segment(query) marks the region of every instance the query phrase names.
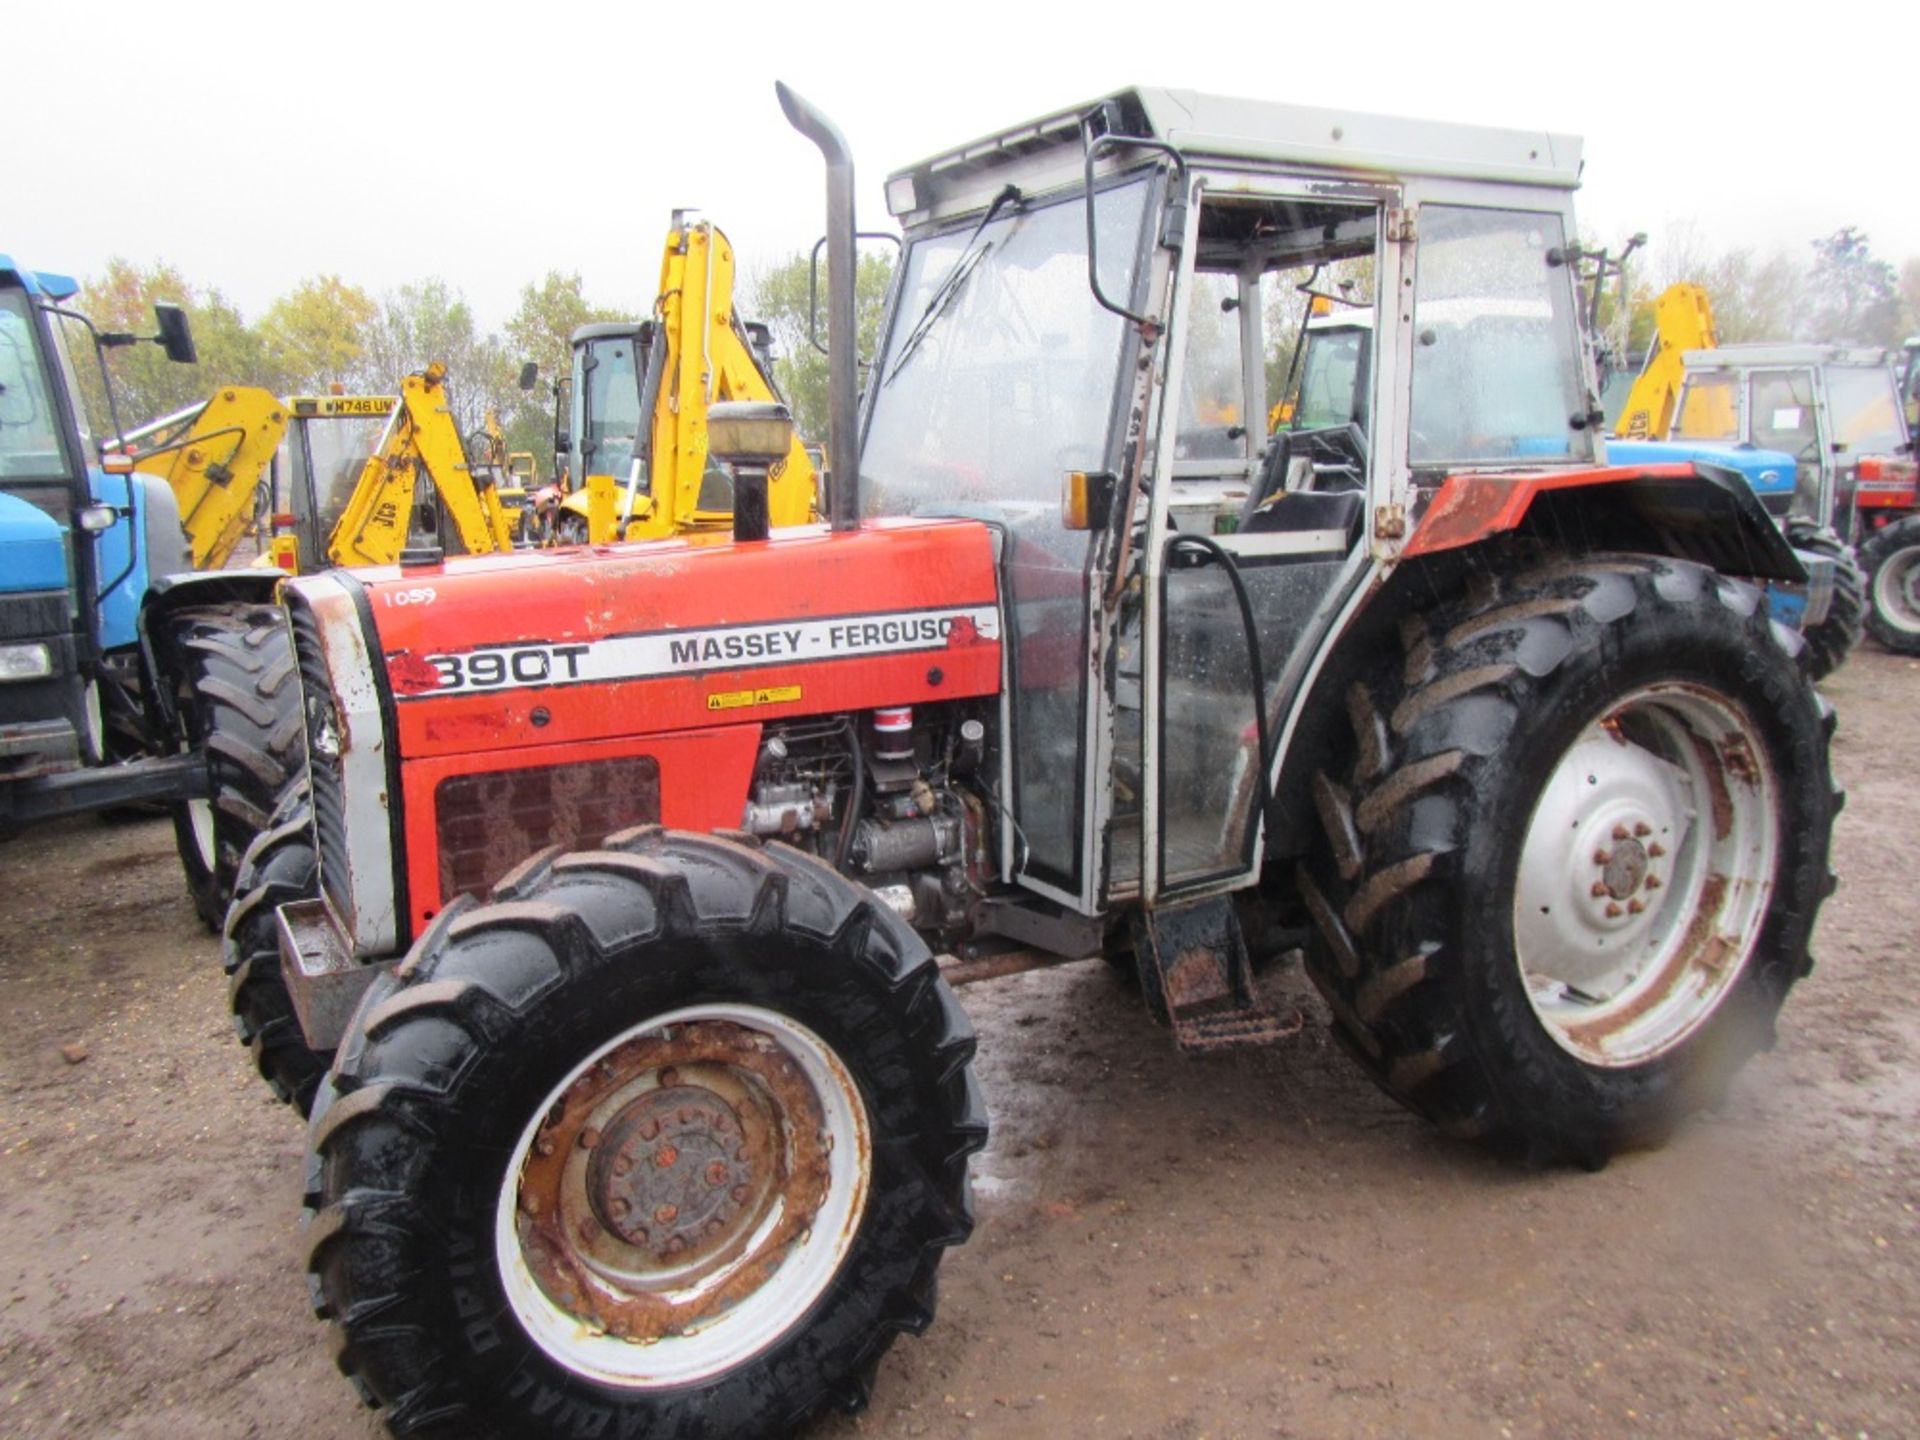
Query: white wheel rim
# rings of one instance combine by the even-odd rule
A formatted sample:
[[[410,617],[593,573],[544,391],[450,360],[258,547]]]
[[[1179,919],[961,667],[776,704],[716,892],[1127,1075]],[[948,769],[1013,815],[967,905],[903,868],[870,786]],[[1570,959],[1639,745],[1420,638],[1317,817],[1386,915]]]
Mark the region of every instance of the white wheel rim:
[[[1663,683],[1631,693],[1585,730],[1561,757],[1530,816],[1516,881],[1513,925],[1517,959],[1533,1012],[1560,1047],[1591,1065],[1621,1067],[1646,1063],[1682,1045],[1714,1013],[1745,970],[1770,903],[1778,844],[1777,788],[1765,747],[1745,710],[1724,696],[1697,686]]]
[[[1892,553],[1875,571],[1873,597],[1875,610],[1892,627],[1906,634],[1920,634],[1920,547],[1910,547]]]
[[[215,817],[212,802],[204,797],[187,800],[187,812],[195,846],[204,869],[211,874],[216,870],[218,861]]]
[[[573,1068],[532,1113],[503,1174],[496,1212],[496,1253],[509,1306],[536,1345],[566,1368],[612,1386],[640,1389],[691,1384],[735,1368],[786,1336],[826,1291],[852,1246],[868,1196],[873,1148],[867,1112],[852,1075],[825,1042],[803,1024],[777,1012],[746,1005],[700,1005],[651,1018],[619,1034]],[[736,1027],[752,1035],[752,1043],[803,1078],[820,1110],[818,1136],[787,1134],[783,1157],[788,1169],[795,1169],[798,1146],[825,1149],[825,1190],[799,1234],[779,1250],[772,1271],[744,1295],[672,1333],[636,1338],[615,1334],[555,1299],[529,1261],[529,1244],[538,1259],[545,1241],[524,1212],[523,1171],[553,1162],[536,1158],[536,1144],[572,1091],[596,1081],[602,1061],[638,1041],[671,1043],[701,1027]],[[669,1297],[672,1303],[711,1304],[729,1281],[741,1281],[743,1266],[736,1261],[695,1275],[656,1268],[647,1298]],[[676,1069],[702,1069],[687,1061],[633,1074],[603,1106],[613,1107],[606,1133],[611,1136],[638,1104],[668,1092],[659,1077]],[[741,1236],[748,1258],[789,1220],[784,1194]],[[625,1294],[602,1275],[580,1272],[587,1283],[601,1290]],[[601,1245],[618,1249],[619,1240],[602,1232]],[[664,1136],[655,1149],[674,1148]],[[775,1099],[770,1108],[786,1120]]]

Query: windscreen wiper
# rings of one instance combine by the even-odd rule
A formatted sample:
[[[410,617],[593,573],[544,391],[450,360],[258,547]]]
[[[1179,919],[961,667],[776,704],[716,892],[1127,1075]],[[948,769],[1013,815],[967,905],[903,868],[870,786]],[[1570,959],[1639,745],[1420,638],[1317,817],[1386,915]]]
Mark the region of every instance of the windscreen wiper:
[[[966,280],[994,245],[990,241],[976,247],[974,243],[1004,205],[1019,202],[1023,197],[1016,186],[1008,183],[996,196],[968,238],[967,246],[941,281],[908,334],[882,382],[883,386],[891,383],[964,286]]]

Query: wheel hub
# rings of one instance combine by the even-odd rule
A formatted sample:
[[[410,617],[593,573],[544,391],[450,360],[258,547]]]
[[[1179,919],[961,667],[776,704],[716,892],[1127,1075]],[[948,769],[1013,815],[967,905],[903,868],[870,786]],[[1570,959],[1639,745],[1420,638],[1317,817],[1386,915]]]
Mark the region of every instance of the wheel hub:
[[[1559,1045],[1591,1064],[1632,1065],[1675,1047],[1713,1012],[1750,952],[1772,887],[1776,834],[1772,781],[1749,720],[1721,695],[1697,686],[1656,685],[1624,698],[1569,746],[1544,784],[1527,827],[1514,890],[1514,936],[1521,972],[1533,1010]]]
[[[747,1028],[721,1021],[705,1021],[631,1039],[605,1055],[567,1086],[536,1131],[517,1187],[517,1230],[529,1272],[552,1304],[611,1335],[640,1342],[682,1333],[757,1291],[808,1232],[828,1190],[830,1145],[823,1139],[821,1106],[805,1075],[780,1047]]]
[[[772,1176],[765,1162],[765,1115],[747,1104],[748,1120],[717,1092],[695,1085],[664,1083],[622,1108],[590,1156],[586,1198],[602,1227],[657,1264],[684,1263],[721,1246],[759,1215]]]

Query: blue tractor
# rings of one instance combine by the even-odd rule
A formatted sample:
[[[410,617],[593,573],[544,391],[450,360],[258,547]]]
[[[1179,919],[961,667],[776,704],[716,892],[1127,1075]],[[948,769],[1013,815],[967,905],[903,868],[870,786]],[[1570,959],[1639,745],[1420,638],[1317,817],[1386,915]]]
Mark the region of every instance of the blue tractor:
[[[304,762],[303,740],[272,701],[297,680],[272,595],[278,575],[266,570],[190,574],[189,548],[171,488],[157,477],[133,471],[116,436],[97,444],[82,403],[69,332],[87,334],[104,382],[104,351],[117,346],[157,342],[173,362],[196,362],[185,311],[162,303],[153,337],[101,331],[66,305],[79,287],[67,276],[29,270],[0,252],[0,838],[37,821],[83,812],[163,805],[171,811],[190,893],[204,921],[219,926],[242,852],[269,819],[280,789]]]

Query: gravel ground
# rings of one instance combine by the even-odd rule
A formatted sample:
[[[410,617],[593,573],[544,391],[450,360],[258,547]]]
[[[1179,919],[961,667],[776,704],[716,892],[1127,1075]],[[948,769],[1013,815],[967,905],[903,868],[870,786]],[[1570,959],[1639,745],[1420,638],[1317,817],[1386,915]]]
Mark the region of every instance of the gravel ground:
[[[1778,1050],[1753,1062],[1721,1112],[1691,1125],[1666,1150],[1622,1158],[1600,1174],[1519,1172],[1438,1136],[1373,1091],[1316,1027],[1269,1051],[1209,1061],[1184,1061],[1102,964],[1078,964],[970,989],[994,1139],[976,1165],[980,1228],[943,1268],[940,1318],[926,1337],[894,1347],[867,1415],[823,1423],[816,1435],[1400,1436],[1891,1436],[1920,1433],[1920,1200],[1914,1120],[1920,1109],[1912,777],[1920,767],[1920,666],[1867,650],[1828,685],[1841,713],[1836,763],[1852,798],[1837,831],[1841,889],[1822,914],[1815,971],[1786,1008]],[[0,1422],[4,1436],[372,1437],[383,1432],[334,1372],[300,1272],[298,1180],[302,1127],[257,1081],[228,1024],[215,940],[197,925],[180,883],[166,823],[86,821],[40,830],[0,854]]]

